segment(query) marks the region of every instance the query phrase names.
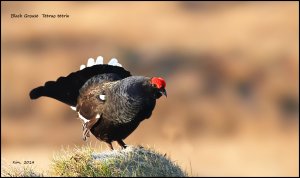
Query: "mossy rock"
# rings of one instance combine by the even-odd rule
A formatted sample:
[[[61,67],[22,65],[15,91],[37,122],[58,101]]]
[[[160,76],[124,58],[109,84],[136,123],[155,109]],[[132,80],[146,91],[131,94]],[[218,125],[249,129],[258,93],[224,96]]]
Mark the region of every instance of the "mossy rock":
[[[98,176],[105,176],[126,177],[130,176],[139,177],[143,176],[154,177],[162,176],[181,177],[188,176],[184,171],[182,171],[178,165],[165,156],[160,154],[153,150],[148,148],[130,146],[125,149],[120,150],[106,151],[97,154],[94,150],[89,147],[83,147],[75,150],[71,152],[69,151],[65,151],[55,156],[53,160],[52,169],[52,174],[59,176],[87,176],[91,177]]]
[[[125,149],[100,152],[95,151],[95,149],[90,146],[83,146],[83,147],[72,149],[64,149],[60,152],[54,155],[50,169],[43,172],[37,171],[33,166],[13,165],[3,166],[1,162],[1,176],[8,177],[32,177],[53,176],[76,177],[107,177],[111,176],[118,177],[145,177],[143,176],[152,177],[183,177],[188,175],[185,172],[181,170],[179,166],[164,155],[162,155],[152,149],[148,148],[130,146]]]

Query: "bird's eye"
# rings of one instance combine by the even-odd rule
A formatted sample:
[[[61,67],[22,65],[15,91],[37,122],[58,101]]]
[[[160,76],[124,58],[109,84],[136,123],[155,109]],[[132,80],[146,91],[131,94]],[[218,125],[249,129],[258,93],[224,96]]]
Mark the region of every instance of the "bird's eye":
[[[100,93],[99,97],[101,101],[105,101],[106,97],[105,95],[101,94]]]

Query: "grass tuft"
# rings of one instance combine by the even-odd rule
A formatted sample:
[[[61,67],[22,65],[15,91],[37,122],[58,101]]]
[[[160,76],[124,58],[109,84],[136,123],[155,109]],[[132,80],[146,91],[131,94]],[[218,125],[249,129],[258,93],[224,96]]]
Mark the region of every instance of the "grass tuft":
[[[111,176],[118,177],[160,177],[184,177],[188,175],[174,162],[173,162],[166,156],[161,154],[150,148],[144,148],[140,146],[130,146],[125,149],[109,151],[97,152],[92,146],[84,146],[82,147],[77,147],[72,149],[68,148],[62,150],[54,155],[51,163],[50,170],[46,172],[50,176],[73,177],[107,177]],[[22,167],[18,168],[10,167],[3,170],[1,176],[14,177],[32,177],[43,176],[43,174],[38,173],[31,167]]]
[[[42,177],[44,176],[43,173],[38,173],[33,166],[27,165],[26,166],[22,165],[11,165],[7,166],[7,165],[1,168],[1,177]]]

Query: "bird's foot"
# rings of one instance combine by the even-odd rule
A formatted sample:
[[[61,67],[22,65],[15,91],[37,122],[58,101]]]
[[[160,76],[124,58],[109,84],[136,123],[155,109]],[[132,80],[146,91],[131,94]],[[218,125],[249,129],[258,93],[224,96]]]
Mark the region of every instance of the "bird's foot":
[[[123,148],[121,149],[126,149],[128,145],[125,144],[122,140],[118,140],[117,143]]]
[[[106,142],[108,147],[109,147],[112,152],[114,150],[111,142]]]

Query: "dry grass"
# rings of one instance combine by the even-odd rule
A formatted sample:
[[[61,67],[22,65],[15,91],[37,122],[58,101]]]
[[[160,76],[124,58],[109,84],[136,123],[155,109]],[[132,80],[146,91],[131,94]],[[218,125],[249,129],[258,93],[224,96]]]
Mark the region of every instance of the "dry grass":
[[[21,165],[6,165],[2,168],[1,169],[1,177],[43,177],[44,175],[44,173],[40,173],[36,171],[36,168],[30,165],[25,165],[27,166]]]

